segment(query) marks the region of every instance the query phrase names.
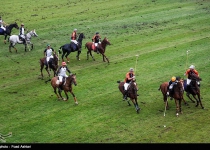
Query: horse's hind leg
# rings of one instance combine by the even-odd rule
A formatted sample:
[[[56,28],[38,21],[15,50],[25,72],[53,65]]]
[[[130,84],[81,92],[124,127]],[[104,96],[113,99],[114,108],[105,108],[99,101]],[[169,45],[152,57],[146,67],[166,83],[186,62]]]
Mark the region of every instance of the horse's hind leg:
[[[92,56],[92,51],[90,49],[89,53],[93,60],[95,61],[95,59],[93,55]]]

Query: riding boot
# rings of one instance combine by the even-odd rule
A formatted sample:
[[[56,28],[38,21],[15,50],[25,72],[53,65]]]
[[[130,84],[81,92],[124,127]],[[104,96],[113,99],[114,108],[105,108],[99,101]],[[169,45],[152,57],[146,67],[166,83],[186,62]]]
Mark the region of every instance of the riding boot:
[[[97,46],[96,49],[98,55],[99,53],[99,51]]]
[[[170,94],[171,92],[172,94],[172,89],[169,89],[169,96]],[[173,100],[173,97],[170,96],[170,100]]]
[[[62,86],[63,82],[60,82],[59,85],[58,90],[61,91],[62,91]]]
[[[127,93],[128,95],[127,90],[124,91],[124,96],[123,100],[127,100]]]

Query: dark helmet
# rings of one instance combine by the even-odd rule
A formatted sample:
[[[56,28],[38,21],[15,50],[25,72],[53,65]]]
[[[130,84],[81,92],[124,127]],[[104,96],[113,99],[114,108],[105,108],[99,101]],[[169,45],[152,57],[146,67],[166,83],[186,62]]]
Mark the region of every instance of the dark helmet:
[[[96,32],[96,34],[99,34],[99,32]]]

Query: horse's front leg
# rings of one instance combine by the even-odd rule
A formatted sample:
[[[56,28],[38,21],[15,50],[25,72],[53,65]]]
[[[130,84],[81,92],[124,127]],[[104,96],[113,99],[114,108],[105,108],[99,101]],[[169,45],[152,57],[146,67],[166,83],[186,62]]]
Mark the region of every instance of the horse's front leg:
[[[186,94],[189,99],[194,103],[196,102],[191,98],[189,93]],[[195,97],[194,99],[196,99]]]
[[[179,114],[179,109],[180,111],[179,107],[179,103],[177,99],[175,99],[176,109],[176,115],[178,118]]]
[[[6,44],[7,33],[6,35],[5,33],[4,44]]]
[[[64,91],[66,98],[61,98],[65,101],[68,101],[68,97],[69,99],[67,91],[64,90]]]
[[[104,53],[101,54],[103,55],[103,61],[106,62],[105,59],[107,60],[107,62],[109,63],[109,60]],[[104,58],[106,58],[104,59]]]
[[[77,60],[80,60],[79,56],[81,52],[81,50],[78,50],[77,54],[76,58],[77,56]]]
[[[75,103],[75,104],[79,104],[78,103],[77,99],[75,95],[71,90],[70,92],[72,95],[74,99]]]

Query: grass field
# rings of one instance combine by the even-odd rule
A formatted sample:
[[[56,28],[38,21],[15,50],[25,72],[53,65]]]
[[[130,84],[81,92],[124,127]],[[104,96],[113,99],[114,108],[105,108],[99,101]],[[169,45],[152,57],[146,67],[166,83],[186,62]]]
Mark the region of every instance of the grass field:
[[[16,21],[20,27],[23,22],[28,30],[36,29],[38,36],[31,39],[34,44],[34,50],[25,52],[23,44],[16,45],[18,52],[8,50],[9,43],[3,44],[4,36],[0,35],[0,75],[1,79],[0,98],[0,133],[5,135],[12,131],[12,136],[6,138],[6,143],[209,143],[210,123],[209,111],[210,63],[209,41],[210,32],[209,28],[210,20],[210,0],[177,0],[173,1],[167,0],[87,0],[63,0],[59,1],[51,0],[34,1],[23,0],[18,3],[14,0],[4,1],[4,8],[0,10],[0,14],[5,22],[9,24]],[[48,42],[56,51],[64,44],[69,43],[70,35],[75,27],[79,33],[84,33],[86,37],[83,41],[83,45],[80,61],[76,60],[76,52],[69,54],[70,62],[68,66],[72,72],[77,74],[77,86],[72,87],[79,103],[77,106],[69,92],[69,101],[58,101],[49,82],[45,84],[45,80],[49,79],[44,69],[44,80],[40,80],[40,72],[39,59],[43,57],[43,52]],[[201,84],[201,95],[204,108],[197,107],[185,96],[188,106],[182,105],[183,114],[176,117],[176,109],[174,100],[169,100],[170,109],[166,111],[166,116],[164,117],[164,106],[162,94],[158,89],[162,82],[169,81],[172,76],[180,76],[185,79],[184,72],[191,64],[195,65],[202,79]],[[118,89],[117,80],[123,80],[130,67],[135,68],[136,77],[139,88],[139,95],[138,100],[141,111],[137,114],[133,105],[129,106],[122,100],[122,96]],[[103,62],[101,55],[94,53],[95,61],[91,59],[87,60],[87,51],[84,47],[85,43],[90,41],[96,31],[100,32],[102,38],[107,37],[111,43],[106,49],[106,55],[111,63]],[[18,34],[19,30],[13,29],[11,34]],[[135,55],[139,55],[138,60]]]

